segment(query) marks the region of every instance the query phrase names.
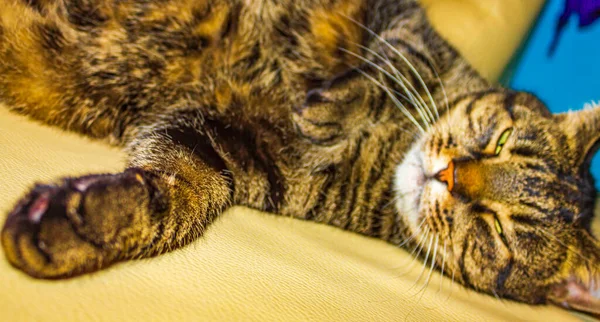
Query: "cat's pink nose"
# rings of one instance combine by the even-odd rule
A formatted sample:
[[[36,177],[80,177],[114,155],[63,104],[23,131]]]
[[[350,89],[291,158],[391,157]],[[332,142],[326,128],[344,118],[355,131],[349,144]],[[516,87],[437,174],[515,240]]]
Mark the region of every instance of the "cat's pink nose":
[[[439,171],[435,176],[436,179],[447,184],[447,188],[450,193],[453,190],[455,182],[455,166],[453,161],[451,160],[448,165],[446,169]]]

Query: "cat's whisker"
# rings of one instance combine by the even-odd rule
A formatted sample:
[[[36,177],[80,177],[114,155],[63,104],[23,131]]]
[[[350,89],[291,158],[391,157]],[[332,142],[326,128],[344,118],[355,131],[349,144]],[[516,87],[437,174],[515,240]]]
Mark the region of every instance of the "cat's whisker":
[[[433,70],[440,87],[440,91],[441,90],[444,97],[444,101],[446,108],[446,112],[448,113],[450,109],[449,106],[449,102],[446,90],[442,80],[438,73],[436,67],[435,69],[435,65],[432,64],[432,70]],[[440,118],[439,112],[436,108],[436,110],[438,113],[438,121]]]
[[[414,106],[415,103],[412,100],[412,99],[403,94],[397,90],[392,88],[390,88],[388,87],[389,90],[394,93],[399,97],[405,100],[410,103]],[[353,65],[347,64],[351,69],[359,69],[359,67]],[[347,49],[340,47],[337,48],[340,50],[347,50]],[[366,57],[362,56],[360,56],[364,59],[368,59]],[[359,54],[353,53],[354,55],[358,55]]]
[[[412,233],[410,237],[401,242],[402,243],[398,245],[398,247],[402,247],[403,246],[412,240],[417,236],[418,236],[420,232],[421,227],[422,227],[425,222],[425,218],[422,219],[416,230],[420,231],[418,232],[414,233]]]
[[[439,293],[442,291],[444,278],[445,263],[447,254],[446,255],[447,247],[447,241],[445,238],[444,243],[444,247],[442,255],[441,275],[440,285],[439,289],[437,293]]]
[[[412,84],[391,62],[389,57],[383,48],[381,42],[379,42],[379,48],[381,51],[381,53],[386,57],[384,58],[379,54],[373,50],[367,47],[360,44],[355,44],[374,55],[386,63],[392,70],[396,76],[398,80],[402,81],[402,85],[407,85],[410,89],[410,93],[414,94],[413,96],[417,99],[421,106],[427,107],[427,103],[423,99],[419,92],[415,88]]]
[[[405,88],[403,88],[404,92],[410,96],[408,97],[405,95],[398,95],[403,98],[411,105],[415,108],[421,117],[422,122],[424,123],[427,130],[430,130],[435,122],[431,117],[427,107],[420,104],[419,100],[411,93]],[[391,77],[395,82],[399,84],[403,84],[403,82],[398,80],[392,75],[388,72],[385,76],[389,78]],[[379,74],[382,83],[385,81],[384,75]],[[399,93],[397,90],[393,89],[394,93]]]
[[[450,256],[449,260],[455,260],[457,256],[454,256],[454,253],[452,247],[452,243],[451,239],[447,238],[445,239],[444,250],[445,248],[444,254]],[[452,269],[452,271],[450,279],[450,289],[448,293],[448,295],[444,301],[448,301],[450,298],[454,290],[455,286],[455,269]],[[449,242],[449,252],[446,251],[446,242]]]
[[[435,75],[436,80],[437,80],[441,90],[444,97],[444,101],[446,108],[446,112],[449,113],[450,109],[449,102],[446,90],[442,80],[438,72],[435,64],[427,56],[424,56],[427,62],[430,66],[432,70]],[[437,120],[440,120],[440,116],[438,108],[436,104],[432,102],[434,104],[433,106],[437,116]],[[430,90],[426,87],[424,88],[428,91]]]
[[[591,260],[583,255],[579,252],[571,247],[565,244],[555,236],[553,235],[549,232],[540,227],[534,227],[534,229],[538,230],[538,231],[543,233],[547,236],[551,238],[570,251],[571,251],[589,264],[592,264]]]
[[[435,244],[434,249],[433,256],[431,260],[430,269],[429,273],[426,280],[423,285],[419,292],[425,292],[426,289],[429,284],[432,275],[436,260],[439,241],[439,235],[436,234]]]
[[[431,253],[431,248],[433,244],[434,237],[434,233],[433,232],[429,239],[429,242],[426,255],[424,260],[422,269],[420,273],[416,279],[414,283],[407,291],[409,291],[418,284],[419,279],[420,280],[424,273],[428,263],[429,257]]]
[[[394,204],[403,197],[399,195],[395,195],[392,199],[381,208],[384,209],[388,209],[386,208]]]
[[[425,101],[422,96],[419,92],[407,78],[392,64],[389,58],[382,48],[382,52],[386,58],[386,62],[392,69],[397,78],[401,80],[401,85],[403,85],[405,91],[412,94],[413,99],[418,103],[420,107],[428,111],[428,115],[432,118],[430,121],[432,125],[436,122],[434,115],[431,112],[431,108]],[[363,47],[374,54],[380,56],[372,50],[366,47]],[[410,90],[409,92],[406,88],[407,85]],[[382,46],[380,43],[380,49]]]
[[[349,16],[342,13],[345,18],[350,20],[362,29],[368,32],[368,33],[387,46],[404,61],[414,74],[417,78],[427,94],[433,106],[436,106],[432,96],[427,86],[417,70],[410,62],[401,52],[388,42],[381,36],[363,24],[357,21],[353,18]]]
[[[544,229],[540,227],[533,227],[536,229],[557,242],[562,246],[567,249],[571,251],[582,259],[589,263],[591,263],[591,261],[582,254],[568,245],[565,244],[559,239],[551,233]]]
[[[393,70],[396,75],[393,79],[402,86],[405,91],[411,98],[411,102],[417,109],[426,107],[429,111],[429,107],[425,102],[422,97],[410,82],[406,79],[390,61],[386,53],[382,49],[382,53],[386,56],[385,58],[368,47],[355,43],[358,47],[367,51],[383,61]],[[438,108],[433,99],[428,87],[426,86],[421,77],[412,64],[401,54],[386,41],[381,37],[377,37],[380,41],[394,50],[409,66],[420,80],[432,104],[436,116],[437,122],[441,119]],[[443,95],[447,114],[449,114],[450,109],[449,102],[445,87],[440,76],[431,60],[426,57],[436,77]],[[447,117],[446,121],[439,124],[444,127],[446,132],[449,131],[450,127],[449,119]],[[365,26],[358,23],[362,28],[367,30],[370,34],[376,34]],[[410,86],[411,90],[406,89],[405,83]],[[352,18],[348,18],[356,23]],[[434,123],[428,119],[428,122]]]
[[[450,291],[446,300],[447,302],[450,299],[455,287],[455,270],[452,271],[451,282]]]
[[[400,128],[398,129],[405,133],[409,135],[412,135],[414,137],[418,136],[418,133],[415,131],[410,131],[406,129],[402,128]]]
[[[445,87],[443,83],[443,81],[437,72],[436,68],[432,68],[435,74],[439,84],[441,90],[444,97],[444,100],[446,108],[446,122],[439,123],[446,126],[446,131],[449,131],[451,125],[449,120],[450,108],[449,101]],[[438,120],[442,120],[439,118],[438,116]],[[434,66],[432,65],[432,67],[436,67]]]
[[[430,100],[431,104],[439,119],[439,115],[437,106],[430,91],[420,74],[412,64],[403,54],[390,44],[381,37],[380,36],[380,40],[384,41],[407,65],[413,72],[416,77],[417,77]]]
[[[410,69],[416,77],[425,91],[433,107],[437,110],[437,106],[426,84],[420,74],[409,60],[396,48],[383,38],[383,37],[376,33],[366,26],[350,17],[346,17],[365,30],[374,37],[389,48],[404,61],[404,62]]]
[[[416,247],[413,247],[413,249],[410,254],[411,256],[415,254],[416,248],[421,244],[423,240],[421,239],[418,243],[417,241]],[[427,229],[426,229],[424,233],[427,234],[429,232],[429,228]],[[415,238],[419,236],[419,234],[414,234],[414,236]]]
[[[373,62],[362,56],[348,50],[344,48],[338,48],[342,51],[359,59],[373,67],[377,69],[390,78],[395,79],[393,75],[392,75],[384,69]],[[406,108],[396,97],[391,94],[391,89],[381,83],[382,82],[377,81],[376,84],[386,91],[391,98],[395,101],[396,105],[400,105],[408,112]],[[417,108],[417,111],[420,115],[423,122],[425,126],[429,129],[431,125],[425,113],[421,108]],[[371,79],[375,79],[369,75],[365,72],[359,69],[361,73]],[[407,101],[411,101],[408,98]]]
[[[410,256],[412,259],[408,267],[407,265],[406,270],[403,274],[397,275],[397,277],[401,277],[409,273],[413,266],[415,265],[416,261],[425,245],[426,240],[429,235],[430,230],[428,227],[425,233],[425,237],[421,238],[421,239],[416,245],[413,249],[410,254]]]
[[[428,111],[427,105],[414,87],[398,70],[395,66],[393,66],[388,58],[385,58],[371,49],[358,43],[353,43],[358,47],[367,51],[373,55],[378,58],[391,68],[396,76],[393,76],[383,69],[379,67],[379,71],[380,70],[402,87],[406,94],[410,96],[410,101],[416,109],[420,109],[424,111]],[[426,121],[431,124],[434,124],[434,119],[430,112],[424,115],[427,116]]]
[[[349,16],[350,20],[358,24],[362,28],[368,31],[372,35],[373,35],[382,43],[390,48],[403,59],[408,66],[419,79],[420,82],[427,94],[431,102],[437,117],[437,120],[440,120],[440,116],[438,108],[433,98],[429,89],[418,72],[405,56],[403,55],[383,38],[365,26],[357,22]],[[437,71],[435,64],[427,57],[425,57],[436,77],[443,95],[447,113],[449,113],[450,109],[449,102],[446,90],[442,80]],[[393,65],[389,63],[389,57],[385,61],[392,67],[396,74],[404,80],[414,91],[421,100],[424,106],[428,106],[410,82],[402,75],[401,75]],[[361,46],[361,47],[377,56],[380,56],[367,47]],[[447,129],[451,128],[448,119],[445,124]],[[382,49],[383,54],[387,56]]]
[[[362,45],[363,44],[353,43],[360,48],[364,49],[384,62],[389,66],[396,76],[396,80],[401,82],[401,86],[405,87],[406,85],[412,90],[406,91],[415,95],[413,95],[422,105],[420,106],[425,106],[427,105],[424,101],[421,96],[411,83],[411,82],[407,80],[405,76],[392,64],[390,59],[383,48],[380,42],[379,44],[379,48],[382,54],[380,54],[371,49],[366,46]]]
[[[429,284],[430,279],[432,275],[436,257],[437,253],[437,248],[439,241],[439,235],[436,234],[436,238],[434,252],[433,256],[431,259],[431,264],[430,271],[426,280],[423,284],[423,286],[413,295],[415,296],[419,296],[416,303],[420,302],[425,293],[426,293],[427,287]],[[427,259],[424,263],[424,269],[427,265]],[[420,278],[420,275],[419,277],[415,282],[415,286]]]
[[[415,257],[415,256],[412,255],[416,255],[416,256],[420,255],[420,253],[425,244],[425,240],[426,241],[428,236],[429,236],[430,229],[428,227],[425,232],[425,237],[421,239],[417,245],[420,245],[420,247],[419,251],[415,254],[413,249],[413,252],[411,252],[411,256],[413,256],[413,261]],[[418,234],[417,235],[418,237]]]
[[[426,104],[423,105],[428,108],[427,110],[432,119],[436,119],[431,111],[432,110],[437,111],[437,107],[435,104],[433,99],[427,87],[419,73],[405,56],[402,54],[394,47],[386,41],[382,36],[377,37],[379,41],[387,46],[393,50],[405,63],[411,70],[420,82],[427,95],[429,96],[432,105]],[[407,83],[414,89],[414,86],[408,81],[404,75],[399,74],[404,82]],[[418,94],[419,98],[421,96]],[[436,111],[436,114],[439,117]],[[415,92],[417,92],[415,88]],[[423,101],[424,104],[424,100]]]
[[[492,291],[492,292],[494,296],[497,300],[501,301],[501,300],[497,293],[495,289],[493,290]]]
[[[382,84],[375,79],[359,68],[356,68],[359,72],[369,79],[374,83],[387,92],[388,95],[401,110],[409,119],[421,132],[423,134],[427,133],[426,132],[426,131],[418,122],[403,104],[393,95],[388,87]]]
[[[396,198],[400,197],[404,197],[417,191],[422,188],[418,187],[404,192],[402,193],[397,192]]]

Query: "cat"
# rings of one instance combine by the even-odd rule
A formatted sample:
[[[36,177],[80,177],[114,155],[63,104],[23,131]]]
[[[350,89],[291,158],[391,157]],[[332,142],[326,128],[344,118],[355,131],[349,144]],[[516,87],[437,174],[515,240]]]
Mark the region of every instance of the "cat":
[[[590,231],[596,193],[588,164],[600,136],[600,107],[554,115],[532,94],[510,90],[487,82],[429,25],[423,9],[413,0],[0,0],[0,99],[12,110],[48,124],[124,147],[129,155],[128,168],[117,174],[95,174],[36,185],[11,210],[0,235],[6,258],[13,266],[36,278],[56,279],[91,272],[123,260],[154,256],[182,246],[201,236],[215,218],[231,205],[242,205],[277,214],[327,224],[383,240],[406,249],[468,288],[496,296],[532,304],[553,304],[599,315],[600,301],[593,296],[599,282],[600,244]]]

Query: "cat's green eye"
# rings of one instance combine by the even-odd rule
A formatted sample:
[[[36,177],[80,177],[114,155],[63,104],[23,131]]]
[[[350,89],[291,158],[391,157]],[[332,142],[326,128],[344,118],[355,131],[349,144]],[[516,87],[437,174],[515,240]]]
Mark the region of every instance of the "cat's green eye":
[[[501,152],[504,145],[507,141],[509,137],[512,132],[512,128],[509,128],[502,133],[496,145],[495,154],[496,155],[497,155]]]
[[[503,234],[503,230],[501,225],[498,219],[496,217],[494,220],[494,224],[495,228],[499,235],[500,233],[501,237]]]
[[[508,241],[505,235],[504,236],[503,228],[498,218],[494,217],[494,226],[503,244],[508,247]]]

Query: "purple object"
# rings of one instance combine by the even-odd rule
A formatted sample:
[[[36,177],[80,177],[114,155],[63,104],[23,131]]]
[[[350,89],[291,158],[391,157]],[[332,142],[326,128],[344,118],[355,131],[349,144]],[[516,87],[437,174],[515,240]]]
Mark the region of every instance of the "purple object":
[[[578,28],[589,26],[599,18],[600,18],[600,0],[565,0],[565,7],[557,22],[555,34],[551,45],[549,49],[549,55],[552,55],[558,44],[559,38],[562,31],[570,19],[571,15],[578,14],[579,18]]]

